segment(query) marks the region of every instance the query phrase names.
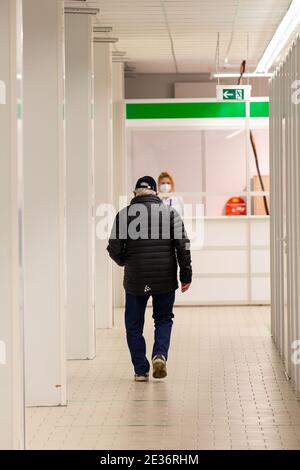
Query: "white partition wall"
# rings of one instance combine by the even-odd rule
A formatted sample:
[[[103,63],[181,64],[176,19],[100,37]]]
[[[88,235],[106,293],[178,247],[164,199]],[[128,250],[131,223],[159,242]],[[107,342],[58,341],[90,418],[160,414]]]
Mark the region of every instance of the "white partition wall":
[[[64,219],[65,197],[65,163],[63,111],[64,85],[63,46],[64,42],[63,25],[63,0],[39,0],[38,5],[36,0],[23,0],[24,16],[24,171],[25,275],[25,335],[26,357],[26,397],[28,405],[61,405],[66,403],[65,300],[65,226]]]
[[[113,189],[113,193],[114,203],[116,210],[120,209],[120,203],[122,207],[126,202],[120,202],[120,197],[127,196],[127,172],[126,157],[125,134],[125,104],[124,100],[125,96],[124,71],[124,64],[121,62],[114,62],[113,65],[113,180],[114,184]],[[118,266],[114,262],[113,271],[113,289],[114,307],[122,307],[124,304],[124,292],[122,284],[123,278],[123,269]]]
[[[94,203],[94,135],[93,100],[94,96],[93,77],[92,16],[88,14],[77,14],[67,13],[65,17],[66,39],[66,139],[67,161],[67,303],[68,310],[67,323],[67,358],[72,359],[92,359],[95,354],[95,325],[94,302],[94,251],[95,229],[94,218],[95,214]]]
[[[19,449],[24,449],[24,410],[23,355],[23,289],[22,285],[23,273],[22,261],[23,235],[22,219],[23,214],[22,161],[22,127],[21,114],[17,115],[17,108],[21,111],[22,101],[22,41],[21,37],[22,25],[22,0],[1,0],[0,5],[0,155],[0,306],[0,446],[0,450]]]
[[[106,209],[104,205],[113,203],[113,163],[112,140],[112,57],[111,44],[104,42],[94,41],[94,84],[95,96],[94,100],[95,116],[95,195],[96,223]],[[108,255],[106,249],[108,241],[99,234],[97,235],[95,246],[95,304],[96,328],[111,328],[113,324],[112,268],[112,261]]]
[[[299,88],[300,70],[300,38],[298,37],[289,51],[287,56],[276,72],[271,81],[270,98],[271,195],[271,263],[272,279],[271,288],[272,310],[272,331],[275,342],[283,357],[287,374],[291,379],[300,397],[300,302],[299,285],[300,263],[300,175],[299,152],[300,94]]]

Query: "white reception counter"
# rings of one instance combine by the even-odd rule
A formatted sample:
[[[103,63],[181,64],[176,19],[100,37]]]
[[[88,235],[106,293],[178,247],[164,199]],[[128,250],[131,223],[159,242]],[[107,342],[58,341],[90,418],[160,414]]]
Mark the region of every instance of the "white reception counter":
[[[195,244],[191,245],[193,268],[193,283],[191,289],[183,295],[178,290],[177,300],[178,304],[206,305],[211,304],[270,304],[270,269],[269,262],[270,256],[269,243],[269,216],[243,216],[225,217],[204,217],[204,243],[202,247]]]

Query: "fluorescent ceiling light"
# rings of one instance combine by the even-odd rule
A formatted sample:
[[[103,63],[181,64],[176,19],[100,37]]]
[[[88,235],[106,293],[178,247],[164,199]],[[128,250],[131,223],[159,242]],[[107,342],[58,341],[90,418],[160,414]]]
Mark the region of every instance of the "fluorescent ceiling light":
[[[273,74],[271,73],[245,73],[244,72],[243,77],[248,78],[264,78],[268,77],[269,78],[273,76]],[[237,73],[216,73],[212,75],[215,78],[239,78],[241,74]]]
[[[118,38],[104,37],[94,37],[94,42],[109,43],[115,43],[119,41],[119,39]]]
[[[256,72],[268,72],[279,55],[290,39],[292,34],[295,33],[300,21],[300,0],[293,0],[286,14],[277,29],[266,49],[256,69]]]
[[[113,28],[110,26],[96,26],[93,28],[93,32],[96,33],[107,33],[111,32]]]
[[[101,11],[97,8],[92,8],[81,6],[83,7],[65,7],[65,9],[64,9],[66,14],[87,14],[96,15]]]
[[[125,63],[130,61],[132,59],[125,57],[112,57],[112,62],[122,62],[120,63],[124,62]]]

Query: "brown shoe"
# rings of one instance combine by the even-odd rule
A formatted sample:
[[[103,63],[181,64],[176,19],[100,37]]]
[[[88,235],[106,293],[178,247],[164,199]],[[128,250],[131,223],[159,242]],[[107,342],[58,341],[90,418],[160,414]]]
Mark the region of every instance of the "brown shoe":
[[[157,379],[161,379],[166,377],[167,375],[166,360],[164,356],[162,355],[157,355],[152,359],[153,371],[153,377]]]
[[[135,374],[134,379],[137,382],[148,382],[149,380],[149,373],[145,373],[147,374],[141,375]]]

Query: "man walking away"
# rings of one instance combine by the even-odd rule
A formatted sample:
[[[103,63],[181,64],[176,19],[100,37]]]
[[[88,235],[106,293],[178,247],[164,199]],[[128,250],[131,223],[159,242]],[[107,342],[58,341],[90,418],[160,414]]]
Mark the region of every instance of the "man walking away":
[[[110,257],[120,266],[125,266],[124,275],[124,286],[126,294],[125,321],[127,340],[135,373],[135,381],[142,382],[148,381],[150,365],[146,356],[146,343],[143,335],[145,311],[149,297],[152,296],[155,331],[152,355],[153,377],[160,380],[168,375],[166,366],[173,322],[173,308],[175,300],[175,292],[178,287],[177,271],[179,265],[181,288],[182,292],[188,291],[192,280],[192,272],[189,242],[180,216],[173,208],[165,205],[157,195],[157,188],[155,180],[148,175],[137,180],[133,198],[130,205],[117,214],[109,241],[108,250]]]

